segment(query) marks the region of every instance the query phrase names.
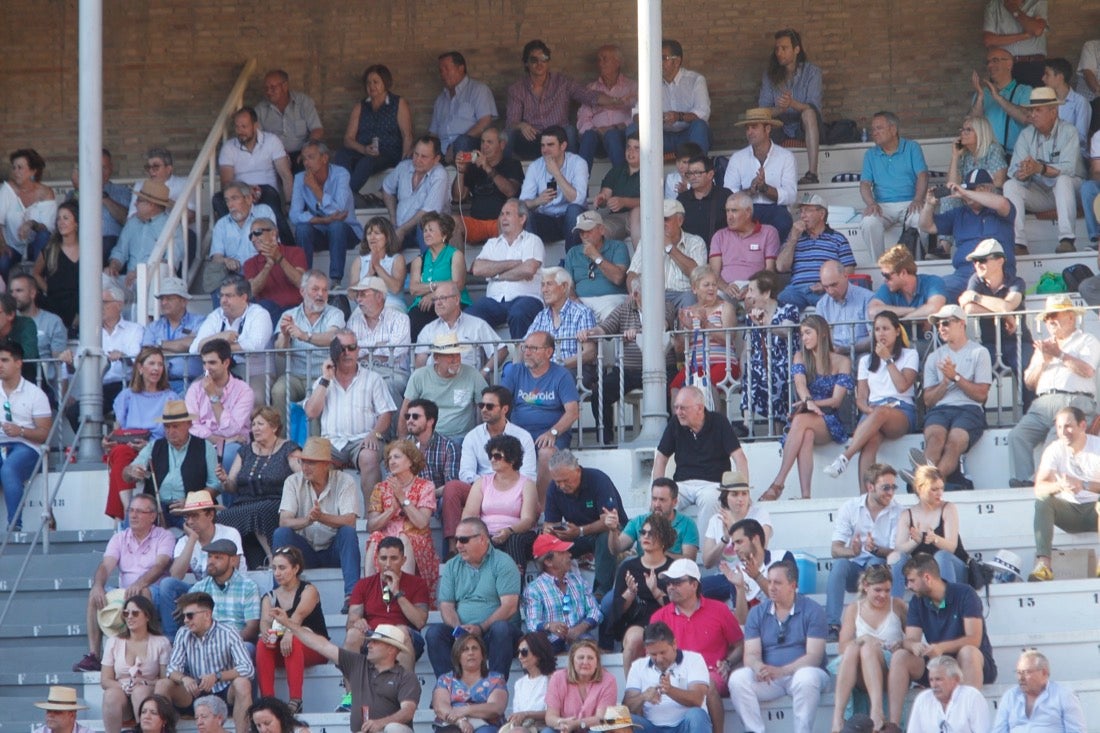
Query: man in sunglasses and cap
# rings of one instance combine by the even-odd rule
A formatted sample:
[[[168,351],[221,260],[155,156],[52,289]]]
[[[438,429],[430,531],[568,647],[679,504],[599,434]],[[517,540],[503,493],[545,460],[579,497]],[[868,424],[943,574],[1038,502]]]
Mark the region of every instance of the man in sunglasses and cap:
[[[417,676],[397,663],[398,653],[412,654],[405,640],[407,636],[400,627],[389,624],[380,624],[367,635],[365,655],[340,648],[333,642],[317,634],[289,616],[283,608],[273,608],[272,613],[274,619],[288,628],[306,646],[330,660],[347,676],[351,698],[350,713],[350,730],[355,733],[412,733],[412,722],[420,699],[421,689]]]
[[[46,712],[44,725],[33,729],[32,733],[92,733],[92,729],[77,722],[76,717],[78,711],[88,709],[87,706],[79,704],[76,689],[70,687],[56,686],[50,686],[47,700],[34,703],[34,706]]]
[[[924,389],[922,398],[927,409],[924,426],[925,451],[920,461],[935,465],[944,477],[951,477],[959,468],[960,458],[983,434],[987,426],[984,407],[992,382],[992,366],[989,352],[968,338],[965,312],[959,305],[947,305],[928,318],[938,332],[943,344],[926,358],[923,377]]]
[[[1013,312],[1020,307],[1026,294],[1026,282],[1020,277],[1007,272],[1009,254],[997,239],[989,238],[981,241],[965,259],[973,263],[974,272],[970,277],[965,290],[959,297],[959,303],[968,316],[986,316],[979,318],[980,340],[992,359],[996,359],[998,345],[997,332],[999,327],[1000,334],[999,353],[1001,361],[1019,375],[1022,363],[1030,362],[1032,350],[1032,336],[1025,318],[1008,315],[995,320],[991,314]],[[1025,404],[1030,401],[1030,390],[1025,390]],[[1017,342],[1018,334],[1022,348],[1022,355],[1018,353]]]
[[[541,632],[546,634],[556,654],[564,653],[574,642],[583,639],[594,640],[602,615],[599,604],[578,571],[573,570],[572,543],[546,533],[539,535],[534,542],[533,555],[542,573],[523,590],[524,630],[528,632]]]

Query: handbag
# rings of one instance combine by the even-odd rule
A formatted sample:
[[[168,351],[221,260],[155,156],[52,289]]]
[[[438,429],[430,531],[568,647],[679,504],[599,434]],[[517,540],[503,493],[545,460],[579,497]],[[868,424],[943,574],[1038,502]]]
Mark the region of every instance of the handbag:
[[[978,590],[985,588],[992,583],[994,573],[993,569],[973,556],[970,556],[967,562],[968,583],[973,589]]]
[[[715,403],[711,387],[709,373],[709,366],[706,353],[708,344],[700,329],[695,329],[692,334],[692,341],[693,345],[686,382],[687,386],[694,386],[703,393],[705,409],[711,411],[715,410]],[[697,354],[701,350],[695,346],[702,342],[702,355]]]
[[[151,431],[147,429],[126,429],[120,428],[111,432],[107,438],[110,442],[124,444],[130,444],[140,442],[148,442],[151,436]]]

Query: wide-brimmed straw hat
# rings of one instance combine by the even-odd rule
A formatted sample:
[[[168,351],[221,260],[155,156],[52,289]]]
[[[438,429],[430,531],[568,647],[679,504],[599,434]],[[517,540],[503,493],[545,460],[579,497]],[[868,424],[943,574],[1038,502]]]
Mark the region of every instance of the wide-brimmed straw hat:
[[[171,400],[166,402],[161,418],[156,418],[156,422],[167,424],[172,423],[197,420],[197,416],[188,411],[186,404],[183,400]]]
[[[1045,319],[1049,314],[1071,311],[1078,316],[1084,315],[1084,310],[1075,304],[1069,295],[1064,293],[1050,295],[1046,298],[1043,310],[1041,315],[1041,319]]]
[[[765,124],[773,126],[782,126],[783,122],[772,117],[771,109],[765,108],[749,108],[742,117],[742,118],[735,122],[735,126],[746,126],[750,124]]]
[[[290,454],[290,457],[300,460],[321,461],[333,462],[332,445],[330,441],[326,438],[318,436],[314,436],[307,439],[303,448]]]
[[[45,710],[56,711],[76,711],[88,709],[87,706],[81,705],[77,702],[78,698],[76,688],[61,686],[50,686],[47,700],[34,703],[35,707]]]
[[[159,181],[152,179],[146,179],[142,181],[140,189],[136,187],[132,189],[134,194],[140,198],[143,198],[155,204],[166,207],[170,207],[173,203],[167,185]]]
[[[215,502],[210,490],[203,489],[198,491],[188,492],[185,498],[183,506],[172,510],[171,513],[177,515],[182,515],[204,510],[211,509],[218,511],[225,509],[225,507]]]
[[[590,730],[598,732],[614,730],[627,727],[643,727],[634,723],[628,707],[624,705],[617,705],[615,706],[608,706],[605,711],[602,724],[591,726]]]

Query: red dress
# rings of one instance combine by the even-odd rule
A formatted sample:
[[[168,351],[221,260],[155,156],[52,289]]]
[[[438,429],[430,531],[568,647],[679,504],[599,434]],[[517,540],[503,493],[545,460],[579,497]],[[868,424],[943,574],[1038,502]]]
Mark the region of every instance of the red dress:
[[[413,552],[416,574],[425,580],[429,589],[431,608],[436,608],[436,593],[439,580],[439,559],[428,526],[422,529],[415,526],[398,506],[388,479],[377,484],[372,491],[369,502],[368,513],[382,514],[395,506],[399,511],[393,515],[387,524],[379,530],[372,532],[367,543],[376,543],[385,537],[403,534],[409,539]],[[416,506],[433,514],[436,507],[435,488],[431,481],[417,476],[406,492],[407,498]]]

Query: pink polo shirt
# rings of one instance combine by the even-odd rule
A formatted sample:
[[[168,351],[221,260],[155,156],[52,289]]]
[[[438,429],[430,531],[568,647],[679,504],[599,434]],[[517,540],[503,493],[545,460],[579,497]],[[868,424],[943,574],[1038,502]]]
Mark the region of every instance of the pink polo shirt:
[[[140,541],[135,538],[132,529],[127,529],[112,536],[104,553],[104,557],[113,557],[117,561],[119,570],[119,587],[125,589],[150,570],[162,556],[170,560],[173,555],[175,540],[173,534],[164,528],[154,527],[144,539]],[[166,574],[168,566],[164,567]]]

